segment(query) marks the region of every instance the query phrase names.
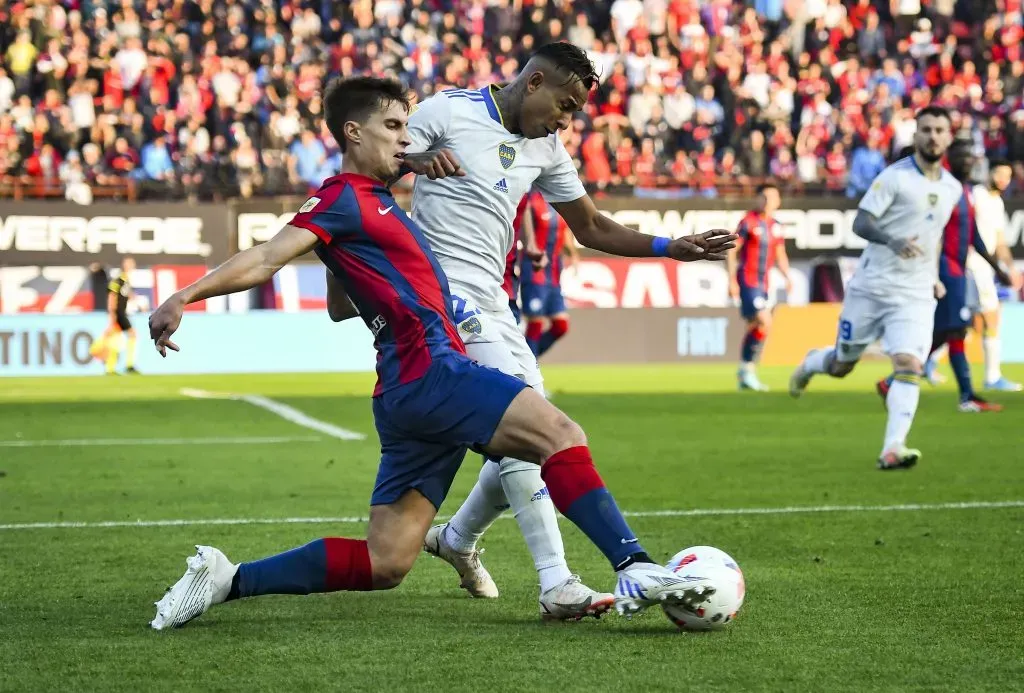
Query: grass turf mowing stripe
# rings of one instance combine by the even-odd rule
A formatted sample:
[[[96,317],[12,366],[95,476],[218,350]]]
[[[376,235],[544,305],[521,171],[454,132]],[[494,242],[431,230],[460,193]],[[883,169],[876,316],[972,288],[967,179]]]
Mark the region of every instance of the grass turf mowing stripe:
[[[639,518],[704,516],[779,515],[808,513],[865,512],[910,512],[956,510],[1024,508],[1024,500],[976,501],[927,504],[797,506],[771,508],[735,508],[646,511],[624,511],[623,516]],[[48,522],[0,524],[0,530],[57,529],[91,529],[100,528],[226,525],[324,524],[363,523],[368,521],[367,517],[353,516],[347,517],[234,518],[188,519],[87,522]],[[507,520],[513,516],[505,514],[500,517]],[[439,515],[438,520],[448,519]]]

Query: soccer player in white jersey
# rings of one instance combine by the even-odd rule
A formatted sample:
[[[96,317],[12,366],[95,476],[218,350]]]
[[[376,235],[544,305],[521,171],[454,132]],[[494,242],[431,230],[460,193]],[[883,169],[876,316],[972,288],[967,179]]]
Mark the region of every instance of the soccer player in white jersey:
[[[422,101],[410,116],[408,127],[413,144],[406,150],[406,168],[416,173],[411,216],[422,229],[450,283],[456,319],[471,359],[518,377],[543,394],[543,382],[537,362],[511,312],[502,287],[506,256],[514,239],[513,222],[520,199],[535,185],[555,208],[582,244],[616,255],[636,257],[665,256],[679,260],[722,259],[736,237],[722,230],[673,240],[638,233],[598,213],[557,133],[569,127],[574,114],[582,109],[598,77],[584,51],[566,42],[541,46],[515,80],[502,88],[492,85],[479,90],[447,90]],[[638,555],[628,568],[635,585],[619,580],[615,595],[590,590],[568,569],[555,512],[538,466],[514,458],[485,462],[471,495],[448,523],[433,527],[425,539],[425,550],[448,561],[460,574],[463,586],[475,597],[498,597],[497,587],[479,560],[475,543],[505,508],[511,507],[532,555],[540,578],[540,613],[544,618],[573,619],[599,614],[630,599],[628,592],[638,584],[655,584],[664,569],[645,555]]]
[[[963,192],[963,187],[941,164],[952,139],[950,115],[944,109],[932,106],[918,111],[914,154],[890,165],[878,176],[860,202],[852,230],[869,243],[849,284],[840,317],[836,346],[812,350],[790,378],[790,394],[798,398],[816,373],[841,378],[851,372],[866,348],[880,337],[892,362],[894,379],[886,397],[888,420],[878,467],[885,470],[912,467],[920,459],[921,451],[908,448],[905,442],[917,409],[922,368],[931,346],[936,298],[945,291],[938,279],[938,258],[943,231]]]
[[[1014,287],[1019,287],[1021,277],[1014,267],[1012,255],[1005,240],[1007,218],[1003,196],[1012,179],[1013,169],[1007,161],[993,161],[990,165],[988,183],[975,185],[974,192],[975,211],[978,232],[986,248],[1008,271]],[[967,265],[976,291],[975,302],[983,320],[983,347],[985,367],[984,388],[1003,391],[1022,391],[1022,385],[1009,380],[1001,374],[999,331],[1000,303],[993,269],[977,252],[969,253]]]

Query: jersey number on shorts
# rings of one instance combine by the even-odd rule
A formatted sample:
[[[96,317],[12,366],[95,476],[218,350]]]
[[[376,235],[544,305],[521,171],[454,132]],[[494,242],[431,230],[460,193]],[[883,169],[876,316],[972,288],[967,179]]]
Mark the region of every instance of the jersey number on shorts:
[[[467,319],[472,316],[481,314],[481,310],[468,307],[466,300],[460,297],[452,295],[453,311],[456,324],[460,324]]]
[[[850,340],[852,337],[852,323],[847,320],[842,320],[839,325],[840,336],[844,340]]]

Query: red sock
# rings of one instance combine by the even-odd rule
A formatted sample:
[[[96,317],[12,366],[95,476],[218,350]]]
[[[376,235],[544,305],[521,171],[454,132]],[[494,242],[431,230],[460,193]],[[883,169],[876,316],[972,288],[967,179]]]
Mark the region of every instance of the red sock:
[[[538,320],[529,320],[527,324],[526,335],[526,339],[529,341],[535,341],[540,339],[543,333],[543,322]]]
[[[950,354],[961,354],[965,353],[965,339],[955,338],[948,341],[949,349]]]
[[[372,570],[367,541],[353,539],[324,537],[326,556],[326,574],[325,585],[328,591],[346,590],[353,591],[372,591]]]
[[[552,322],[550,330],[551,336],[553,340],[557,340],[564,336],[569,330],[569,320],[566,318],[557,317],[552,319]]]
[[[583,495],[595,489],[604,487],[604,483],[594,466],[588,446],[579,446],[565,449],[548,458],[541,468],[541,476],[547,485],[552,502],[559,511],[565,514],[574,501]]]

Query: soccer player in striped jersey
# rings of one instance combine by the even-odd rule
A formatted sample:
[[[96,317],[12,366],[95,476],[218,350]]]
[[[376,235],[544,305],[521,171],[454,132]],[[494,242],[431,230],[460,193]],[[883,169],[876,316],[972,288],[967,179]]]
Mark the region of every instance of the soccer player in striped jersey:
[[[905,445],[919,403],[919,379],[931,345],[936,299],[945,291],[937,276],[940,244],[946,224],[963,193],[962,184],[942,167],[942,160],[952,141],[951,120],[947,110],[932,105],[918,111],[914,154],[889,166],[876,178],[862,200],[852,229],[869,243],[849,284],[840,317],[836,346],[812,350],[790,378],[790,395],[799,397],[816,373],[841,378],[851,372],[867,347],[881,337],[882,344],[892,363],[894,380],[886,395],[888,418],[878,468],[887,470],[913,467],[921,457],[921,451]]]
[[[970,173],[976,164],[971,142],[958,141],[948,151],[949,170],[963,186],[963,193],[945,228],[939,260],[939,278],[946,290],[937,303],[934,318],[934,334],[931,349],[932,354],[942,346],[948,344],[949,361],[956,378],[960,396],[959,410],[963,412],[999,411],[1003,408],[978,396],[973,389],[969,365],[965,352],[966,333],[973,317],[968,298],[969,279],[967,270],[968,254],[972,247],[986,263],[995,278],[1008,283],[1010,278],[989,253],[977,229],[974,194],[968,182]],[[877,391],[885,400],[892,382],[892,376],[877,384]]]
[[[526,318],[526,340],[535,356],[540,357],[569,331],[569,318],[560,284],[564,256],[568,256],[574,263],[578,256],[575,243],[568,226],[551,204],[547,202],[539,191],[534,190],[525,195],[518,208],[514,227],[523,231],[534,239],[534,244],[543,254],[543,263],[538,266],[524,258],[520,266],[522,311]]]
[[[395,177],[410,141],[406,125],[409,106],[403,86],[391,80],[361,77],[333,83],[324,96],[327,125],[344,153],[341,174],[327,180],[280,232],[267,242],[240,253],[164,302],[150,317],[150,333],[161,356],[179,349],[171,340],[189,303],[252,288],[269,280],[284,265],[312,250],[340,281],[355,310],[374,335],[378,359],[372,410],[381,446],[381,460],[372,496],[367,539],[325,538],[258,560],[235,564],[215,547],[199,546],[184,575],[160,598],[151,626],[157,630],[184,625],[218,603],[270,594],[305,594],[346,590],[382,590],[396,587],[415,563],[427,532],[469,448],[500,457],[513,454],[539,465],[554,505],[589,537],[617,571],[615,608],[627,615],[660,603],[695,610],[715,591],[709,579],[684,580],[651,559],[621,514],[594,467],[583,430],[522,380],[470,360],[457,328],[447,279],[417,224],[397,205],[385,182]],[[307,348],[331,348],[331,344],[308,344]],[[604,602],[594,614],[611,608]]]
[[[772,184],[764,184],[758,190],[758,206],[742,218],[737,231],[737,247],[729,254],[727,265],[730,278],[729,292],[732,299],[740,302],[741,317],[748,323],[741,349],[741,362],[738,374],[739,390],[767,391],[767,387],[758,380],[755,367],[771,326],[772,303],[769,292],[769,276],[773,265],[777,264],[785,280],[787,293],[791,290],[790,271],[783,230],[773,216],[780,206],[781,200],[778,188]]]

